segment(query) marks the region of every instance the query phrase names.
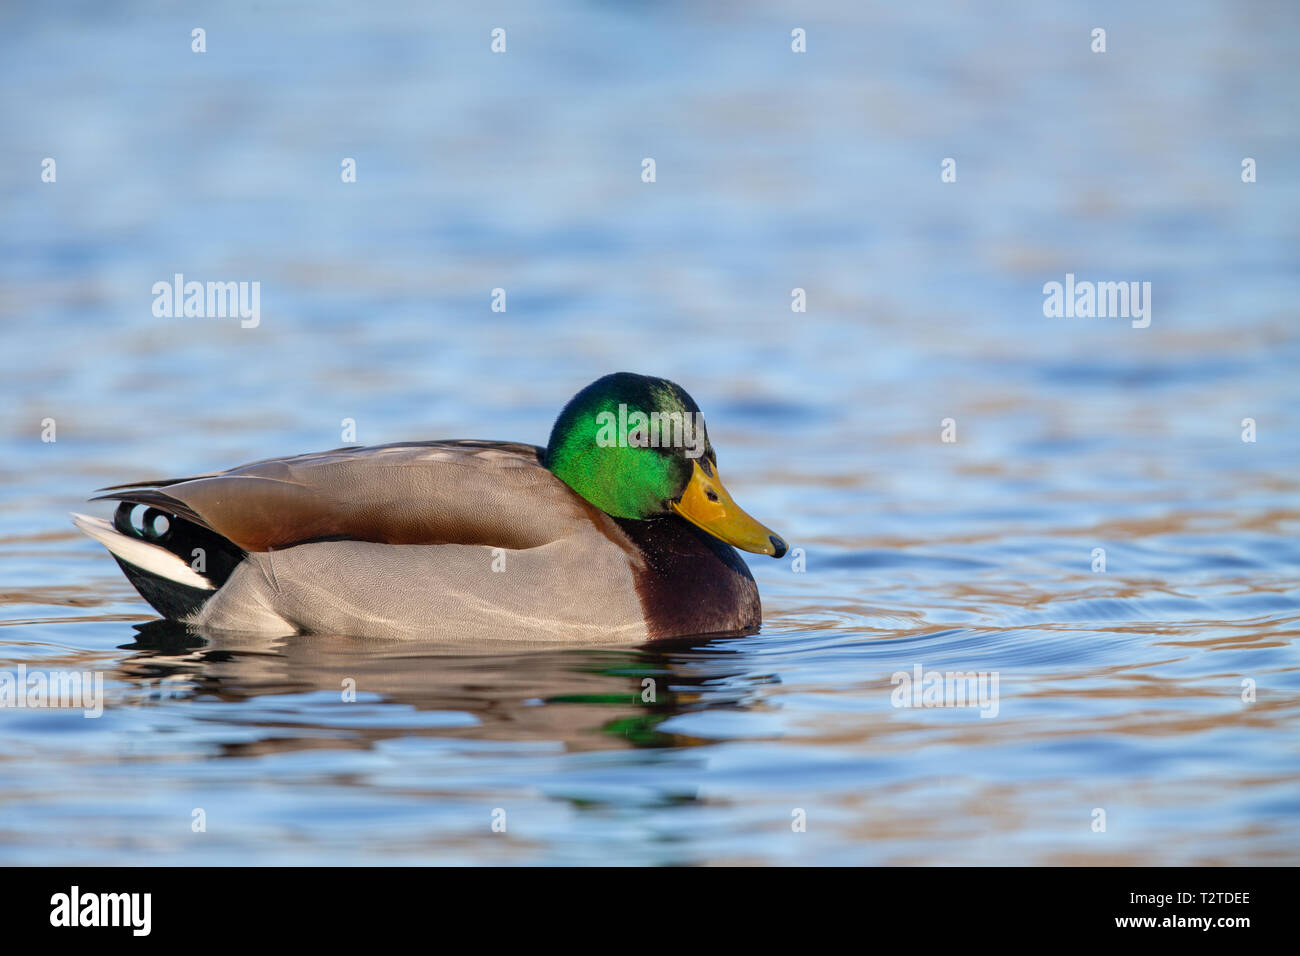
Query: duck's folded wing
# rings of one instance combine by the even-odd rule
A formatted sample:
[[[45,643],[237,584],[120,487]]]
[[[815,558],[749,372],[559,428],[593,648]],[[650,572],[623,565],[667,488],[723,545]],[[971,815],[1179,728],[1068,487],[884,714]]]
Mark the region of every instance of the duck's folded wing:
[[[590,515],[582,500],[540,464],[541,450],[531,445],[477,441],[444,441],[336,449],[329,452],[260,461],[213,475],[113,486],[97,497],[151,506],[213,530],[247,551],[276,550],[311,541],[345,539],[394,544],[474,544],[515,549],[537,547],[565,536]]]

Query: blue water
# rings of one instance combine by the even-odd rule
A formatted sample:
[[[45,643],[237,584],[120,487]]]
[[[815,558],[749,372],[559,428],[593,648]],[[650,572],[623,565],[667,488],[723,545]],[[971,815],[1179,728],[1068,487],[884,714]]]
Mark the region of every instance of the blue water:
[[[1296,67],[1300,10],[1288,3],[798,5],[581,2],[405,6],[89,3],[8,5],[0,24],[0,669],[102,671],[107,701],[98,720],[70,710],[0,709],[0,863],[1300,863],[1300,431],[1300,160]],[[67,522],[96,487],[338,446],[348,417],[362,443],[455,436],[544,442],[560,405],[587,381],[619,368],[672,377],[698,399],[736,499],[802,550],[803,564],[752,557],[765,608],[761,634],[654,648],[527,650],[308,637],[270,641],[185,634],[159,625],[104,551]],[[261,282],[261,322],[153,316],[153,283],[186,278]],[[1065,278],[1152,283],[1150,327],[1119,318],[1045,318],[1042,287]],[[890,675],[916,667],[999,675],[997,716],[969,708],[895,708]],[[790,52],[792,28],[807,30],[808,53]],[[507,28],[507,53],[488,50],[496,26]],[[206,29],[207,53],[190,52],[192,28]],[[1089,50],[1095,26],[1107,29],[1107,53]],[[943,158],[957,160],[957,182],[939,181]],[[357,182],[340,181],[343,158],[356,159]],[[1257,182],[1241,182],[1242,158],[1256,160]],[[807,313],[791,312],[792,289],[806,290]]]

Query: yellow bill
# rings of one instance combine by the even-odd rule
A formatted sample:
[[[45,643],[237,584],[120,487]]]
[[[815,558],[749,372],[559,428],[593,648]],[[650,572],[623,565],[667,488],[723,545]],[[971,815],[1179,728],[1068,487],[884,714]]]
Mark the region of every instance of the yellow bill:
[[[680,499],[670,505],[673,511],[713,536],[733,546],[749,552],[766,554],[779,558],[787,552],[787,546],[781,537],[754,519],[736,504],[721,482],[715,466],[704,459],[695,459],[693,466],[693,474]]]

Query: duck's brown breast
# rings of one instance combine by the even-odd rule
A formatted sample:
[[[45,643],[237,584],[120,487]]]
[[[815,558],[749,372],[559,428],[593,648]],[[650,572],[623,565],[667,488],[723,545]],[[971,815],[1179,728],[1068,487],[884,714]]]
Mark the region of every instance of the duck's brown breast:
[[[747,565],[733,548],[676,516],[646,520],[613,519],[638,550],[644,565],[634,568],[633,578],[652,640],[695,635],[754,632],[762,624],[759,592]]]

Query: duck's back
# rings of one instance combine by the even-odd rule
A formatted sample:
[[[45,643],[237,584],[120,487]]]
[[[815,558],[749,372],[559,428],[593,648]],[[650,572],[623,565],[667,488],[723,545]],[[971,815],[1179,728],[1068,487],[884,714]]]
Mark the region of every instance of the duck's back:
[[[262,552],[335,537],[388,544],[481,544],[506,547],[535,547],[564,536],[585,513],[584,502],[540,464],[540,448],[518,443],[458,440],[341,448],[325,452],[263,460],[221,472],[189,478],[116,485],[104,498],[154,506],[213,530],[247,552]]]

